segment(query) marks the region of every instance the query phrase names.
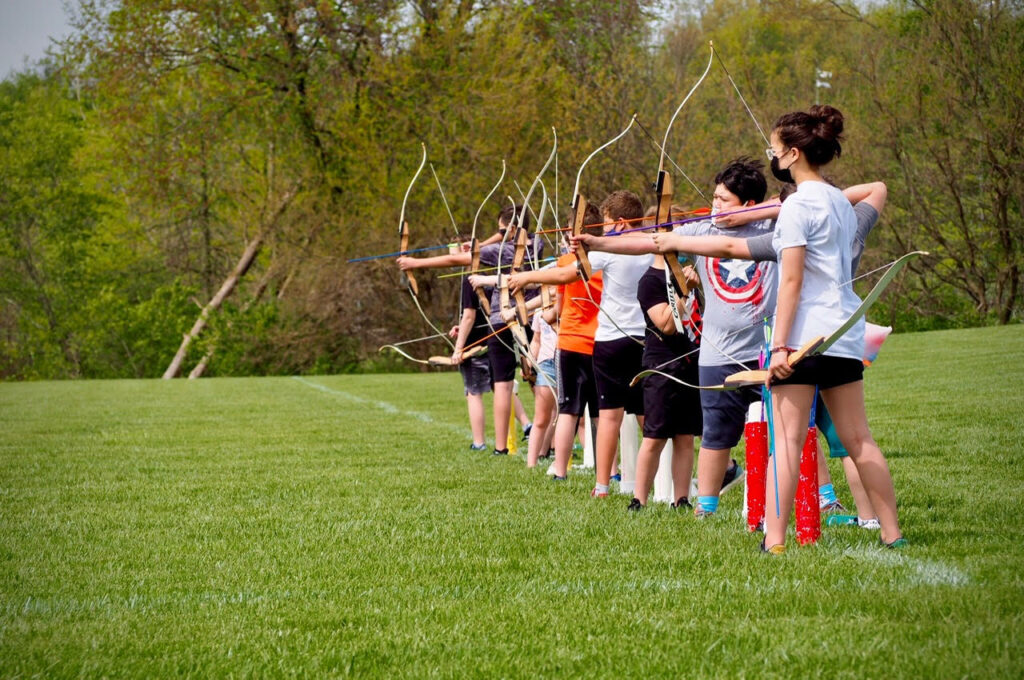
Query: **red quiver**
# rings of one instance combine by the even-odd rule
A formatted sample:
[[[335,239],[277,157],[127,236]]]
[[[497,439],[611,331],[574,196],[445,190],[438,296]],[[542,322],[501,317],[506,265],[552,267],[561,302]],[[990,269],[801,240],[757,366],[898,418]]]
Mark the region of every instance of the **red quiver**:
[[[801,545],[805,545],[816,542],[821,534],[821,522],[820,515],[817,455],[818,445],[816,427],[808,427],[807,436],[801,453],[798,484],[796,491],[795,514],[797,539]]]
[[[744,432],[746,455],[746,469],[745,484],[746,518],[748,531],[755,532],[762,528],[765,514],[768,455],[768,439],[767,424],[761,416],[762,409],[758,402],[750,406]]]

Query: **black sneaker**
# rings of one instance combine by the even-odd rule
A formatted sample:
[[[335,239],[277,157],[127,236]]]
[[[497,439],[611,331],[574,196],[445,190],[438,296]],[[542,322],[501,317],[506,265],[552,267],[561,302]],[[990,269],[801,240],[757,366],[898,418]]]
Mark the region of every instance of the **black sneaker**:
[[[634,497],[631,500],[627,508],[627,512],[638,512],[644,509],[645,507],[640,501],[639,499]]]
[[[563,482],[567,480],[567,476],[564,476],[552,475],[552,481],[557,482]]]
[[[675,503],[672,503],[670,507],[674,509],[692,509],[692,506],[687,497],[684,496],[679,498]]]
[[[526,441],[529,439],[532,428],[532,422],[523,428],[522,441]]]
[[[737,463],[735,459],[731,459],[731,466],[726,470],[721,487],[721,492],[725,491],[732,486],[743,479],[744,475],[744,471]]]
[[[503,455],[508,455],[510,451],[506,448],[500,450],[495,448],[492,453],[492,455],[496,456]]]

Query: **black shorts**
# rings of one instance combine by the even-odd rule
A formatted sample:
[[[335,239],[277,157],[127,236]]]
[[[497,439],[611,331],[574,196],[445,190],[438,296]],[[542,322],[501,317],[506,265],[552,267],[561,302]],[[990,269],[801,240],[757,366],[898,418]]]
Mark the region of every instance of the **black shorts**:
[[[643,437],[653,439],[669,439],[678,435],[702,435],[702,414],[699,390],[681,385],[661,375],[653,374],[642,379],[645,417],[643,427]],[[681,364],[680,369],[671,371],[672,375],[692,384],[697,384],[698,376],[696,361],[686,359],[682,359],[675,363]]]
[[[630,388],[630,382],[642,369],[643,346],[634,338],[627,337],[609,341],[594,342],[594,371],[597,387],[599,409],[624,408],[626,412],[640,415],[644,415],[643,388],[641,384]]]
[[[495,327],[497,331],[500,327],[500,332],[487,340],[488,350],[487,355],[491,372],[491,378],[493,383],[514,381],[517,365],[516,356],[514,351],[515,343],[511,330],[507,326]]]
[[[702,448],[714,450],[730,449],[737,445],[743,433],[749,405],[761,399],[761,387],[745,387],[740,389],[727,391],[705,390],[700,391],[704,431],[701,444]],[[725,378],[745,368],[749,370],[757,369],[757,361],[752,361],[741,365],[699,365],[700,385],[705,386],[722,384]]]
[[[557,352],[557,390],[559,397],[559,414],[582,416],[585,408],[589,405],[591,417],[598,418],[598,405],[592,355],[560,349]]]
[[[811,355],[798,362],[791,376],[783,380],[774,381],[771,385],[816,385],[819,389],[824,390],[862,380],[864,368],[863,360],[825,355]]]
[[[491,375],[489,361],[486,356],[474,356],[458,364],[466,395],[480,395],[492,391]]]

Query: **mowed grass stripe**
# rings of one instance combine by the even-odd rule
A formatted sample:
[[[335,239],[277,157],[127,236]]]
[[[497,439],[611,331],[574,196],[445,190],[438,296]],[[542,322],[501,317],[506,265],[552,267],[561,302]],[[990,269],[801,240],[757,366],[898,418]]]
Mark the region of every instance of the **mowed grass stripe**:
[[[721,517],[705,523],[658,506],[635,518],[624,513],[625,496],[598,503],[585,496],[593,479],[581,473],[559,486],[515,459],[471,452],[458,374],[2,384],[0,395],[0,675],[159,675],[598,676],[798,676],[823,673],[836,677],[1017,677],[1022,659],[1021,499],[1024,479],[1018,448],[1024,328],[1017,327],[892,336],[867,374],[868,411],[877,438],[890,459],[911,550],[901,554],[881,552],[871,531],[827,528],[820,545],[766,560],[741,528],[738,490],[723,496]]]

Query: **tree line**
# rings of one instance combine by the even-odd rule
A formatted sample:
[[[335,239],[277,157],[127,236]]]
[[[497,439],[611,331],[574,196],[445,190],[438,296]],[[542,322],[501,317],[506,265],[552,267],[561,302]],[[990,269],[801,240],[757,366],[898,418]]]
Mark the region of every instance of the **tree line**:
[[[548,228],[565,219],[577,169],[587,155],[638,116],[632,131],[587,166],[580,187],[594,201],[621,187],[649,196],[668,119],[708,65],[712,40],[718,55],[675,124],[665,150],[694,185],[677,178],[677,203],[705,206],[716,169],[736,156],[763,157],[765,131],[779,114],[820,101],[840,108],[848,118],[847,140],[832,179],[840,185],[883,179],[890,201],[868,245],[861,270],[871,270],[914,248],[932,252],[876,305],[877,320],[908,330],[1019,322],[1024,305],[1022,286],[1024,171],[1024,9],[1019,2],[967,0],[897,0],[871,5],[844,0],[717,0],[679,4],[643,1],[297,0],[83,0],[71,8],[75,30],[41,65],[0,81],[0,375],[8,379],[147,377],[166,375],[246,375],[410,369],[376,347],[429,334],[389,259],[347,265],[347,258],[397,250],[400,208],[425,143],[431,165],[411,188],[406,208],[412,247],[444,244],[469,233],[477,209],[507,163],[507,180],[481,213],[480,233],[492,233],[497,212],[531,182],[550,152],[553,127],[558,135],[557,171],[548,172],[544,187],[560,214],[546,218]],[[456,320],[458,279],[420,276],[420,301],[426,315],[440,326]],[[419,353],[438,353],[442,346],[427,340]]]

